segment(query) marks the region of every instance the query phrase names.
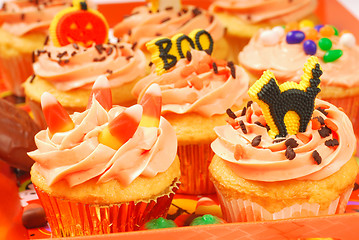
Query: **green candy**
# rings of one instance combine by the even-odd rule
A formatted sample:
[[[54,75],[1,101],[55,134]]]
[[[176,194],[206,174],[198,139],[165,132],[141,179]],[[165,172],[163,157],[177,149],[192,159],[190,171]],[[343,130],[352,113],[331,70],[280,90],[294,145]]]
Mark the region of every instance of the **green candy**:
[[[339,33],[338,29],[334,26],[330,25],[334,30],[335,31],[334,35],[338,36],[339,34]]]
[[[221,223],[222,222],[219,218],[209,214],[205,214],[205,215],[196,218],[191,222],[190,226],[205,225]]]
[[[332,46],[332,41],[330,39],[326,38],[321,38],[318,42],[319,47],[324,51],[330,50],[330,49]]]
[[[332,62],[338,59],[342,56],[343,52],[343,51],[339,49],[334,49],[336,50],[330,50],[325,53],[323,57],[323,61],[327,63],[328,62]]]
[[[170,228],[177,227],[177,225],[173,222],[175,221],[165,219],[161,217],[154,219],[150,221],[145,224],[145,229],[151,230],[149,229],[155,229]]]

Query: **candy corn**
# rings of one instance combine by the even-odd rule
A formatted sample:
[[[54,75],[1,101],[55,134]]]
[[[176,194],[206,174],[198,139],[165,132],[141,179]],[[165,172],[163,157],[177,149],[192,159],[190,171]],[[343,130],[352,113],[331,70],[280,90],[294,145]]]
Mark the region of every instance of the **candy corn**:
[[[140,124],[140,126],[147,127],[158,127],[159,125],[161,113],[162,99],[161,89],[160,88],[158,84],[152,84],[146,91],[139,102],[143,107],[143,115]]]
[[[179,0],[148,0],[148,1],[150,4],[151,10],[152,12],[156,12],[161,10],[165,10],[167,8],[172,7],[175,11],[179,12],[181,9],[181,1]]]
[[[47,125],[51,134],[54,134],[58,132],[65,132],[70,130],[74,128],[74,124],[72,120],[69,115],[63,107],[57,100],[54,96],[47,92],[44,92],[41,97],[41,104]]]
[[[138,104],[130,107],[126,109],[122,112],[107,125],[100,133],[98,138],[99,142],[116,150],[118,149],[131,138],[136,131],[138,127],[141,120],[142,112],[142,106]]]
[[[108,79],[104,76],[99,76],[93,85],[91,95],[90,93],[89,101],[87,107],[87,108],[91,108],[93,98],[95,98],[105,110],[109,111],[112,107],[112,96],[110,86]]]

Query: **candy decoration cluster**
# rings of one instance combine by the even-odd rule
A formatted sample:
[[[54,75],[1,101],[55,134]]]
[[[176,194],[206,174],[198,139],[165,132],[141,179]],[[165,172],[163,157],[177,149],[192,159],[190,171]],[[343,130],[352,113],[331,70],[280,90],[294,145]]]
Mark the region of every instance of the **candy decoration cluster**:
[[[139,126],[148,127],[158,127],[160,122],[160,117],[162,102],[161,90],[158,84],[152,84],[143,95],[139,103],[126,109],[120,113],[99,133],[98,140],[101,143],[116,150],[120,148],[124,144],[131,138],[132,138]],[[74,129],[75,125],[71,118],[62,105],[58,102],[54,96],[47,92],[45,92],[41,98],[41,104],[49,130],[52,135],[56,133],[70,131]],[[93,103],[93,99],[96,99],[106,111],[110,110],[112,106],[112,101],[110,87],[108,81],[105,76],[100,76],[94,83],[87,108],[90,108]]]
[[[259,38],[264,45],[273,45],[278,43],[283,35],[287,32],[285,37],[287,44],[302,44],[304,52],[308,55],[314,55],[317,53],[318,47],[325,52],[323,59],[324,62],[331,62],[335,61],[341,57],[344,52],[340,49],[332,49],[332,40],[329,39],[334,36],[339,36],[339,44],[346,47],[351,48],[355,46],[356,42],[355,36],[351,33],[345,32],[343,30],[340,34],[337,28],[331,25],[318,25],[314,26],[313,22],[309,20],[303,20],[298,23],[293,22],[288,24],[284,27],[276,27],[270,30],[265,30],[260,34]]]
[[[315,99],[320,90],[319,86],[320,82],[319,78],[322,74],[322,71],[318,62],[318,58],[312,55],[307,61],[304,67],[304,73],[299,84],[294,82],[286,82],[280,85],[279,86],[273,73],[268,70],[264,72],[260,79],[253,84],[248,91],[249,96],[261,106],[265,120],[271,129],[267,132],[272,138],[279,137],[286,137],[287,134],[294,135],[300,132],[305,132],[314,110],[314,105]]]

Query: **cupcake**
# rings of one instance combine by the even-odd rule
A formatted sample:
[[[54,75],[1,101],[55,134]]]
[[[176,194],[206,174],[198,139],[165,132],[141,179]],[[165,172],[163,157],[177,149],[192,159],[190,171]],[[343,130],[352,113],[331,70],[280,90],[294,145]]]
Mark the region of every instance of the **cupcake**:
[[[158,86],[152,85],[144,95],[141,104],[137,104],[128,108],[111,104],[110,90],[105,78],[101,77],[94,85],[92,97],[87,110],[69,115],[50,93],[44,93],[42,97],[42,106],[49,127],[45,130],[40,131],[35,138],[38,149],[28,154],[35,162],[31,170],[31,179],[46,213],[54,237],[58,237],[101,234],[137,230],[152,218],[165,217],[179,183],[180,171],[179,161],[176,154],[177,144],[175,132],[167,120],[151,113],[161,108],[161,98]]]
[[[225,38],[227,39],[231,47],[233,55],[231,60],[237,61],[236,57],[240,50],[247,44],[249,40],[260,28],[273,27],[277,25],[285,25],[291,22],[307,19],[318,22],[317,18],[313,13],[317,4],[317,0],[298,0],[290,1],[274,0],[270,1],[260,0],[253,1],[233,0],[228,1],[216,0],[211,5],[209,11],[217,17],[227,29]]]
[[[134,8],[131,15],[127,16],[120,22],[114,26],[114,35],[122,40],[136,45],[136,47],[142,50],[146,53],[146,42],[158,37],[165,37],[170,38],[179,33],[188,34],[194,29],[200,28],[205,30],[210,33],[216,43],[213,55],[219,59],[226,59],[227,55],[229,54],[230,48],[226,41],[223,37],[225,32],[224,26],[220,23],[218,19],[203,9],[190,5],[181,5],[180,0],[175,1],[159,1],[162,3],[158,7],[158,1],[152,1],[152,4],[141,6]],[[150,54],[148,54],[148,58],[150,58]]]
[[[194,38],[193,42],[200,43],[202,51],[196,44],[196,49],[190,49],[191,38],[186,35],[179,35],[174,39],[162,38],[152,40],[147,45],[152,54],[153,71],[148,75],[137,82],[132,93],[140,99],[143,94],[152,83],[156,83],[160,86],[162,93],[162,115],[169,121],[176,131],[178,142],[178,154],[181,164],[181,184],[180,189],[181,193],[198,194],[214,193],[214,188],[208,177],[208,167],[213,155],[210,144],[216,137],[212,127],[223,124],[226,117],[226,110],[231,107],[240,109],[248,87],[248,77],[242,68],[226,61],[214,59],[210,54],[213,48],[213,41],[210,41],[210,35],[205,31],[200,29],[192,31],[189,36]],[[178,54],[173,48],[167,49],[171,54],[165,51],[161,44],[176,46],[176,39],[188,39],[181,44],[182,48]],[[185,54],[186,58],[174,57]]]
[[[270,29],[263,29],[254,36],[249,43],[238,56],[240,63],[250,74],[251,82],[259,78],[263,71],[268,69],[273,72],[280,83],[287,81],[291,81],[300,82],[300,77],[301,67],[305,62],[308,56],[313,55],[318,56],[320,65],[323,69],[323,74],[321,78],[321,91],[318,97],[342,108],[352,121],[355,134],[359,136],[359,113],[358,109],[359,95],[359,69],[356,64],[359,60],[359,47],[353,34],[344,31],[340,33],[334,26],[328,25],[319,25],[312,27],[301,27],[298,25],[288,29],[285,28],[286,33],[282,31],[277,27]]]
[[[358,171],[358,165],[353,156],[356,141],[351,122],[344,112],[328,102],[315,98],[319,91],[320,76],[322,72],[316,57],[311,57],[305,65],[301,83],[287,82],[279,86],[272,72],[266,71],[260,79],[249,89],[248,93],[255,102],[249,102],[248,107],[235,113],[229,124],[214,128],[218,137],[211,145],[215,155],[209,167],[211,178],[216,188],[224,218],[227,222],[257,221],[344,213],[346,205],[351,194]]]
[[[21,85],[28,77],[33,74],[32,65],[32,52],[36,49],[41,49],[46,40],[47,30],[52,19],[55,14],[69,5],[70,1],[66,0],[44,1],[32,1],[7,1],[3,3],[0,12],[0,74],[7,89],[11,90],[13,94],[20,97],[24,96],[24,91]]]
[[[132,87],[139,78],[145,75],[146,61],[144,54],[139,50],[134,50],[133,45],[124,42],[112,43],[107,42],[108,28],[107,23],[103,16],[98,12],[89,8],[86,10],[81,9],[80,3],[59,13],[55,18],[50,27],[51,34],[48,43],[40,50],[35,51],[35,60],[33,64],[34,74],[25,82],[24,86],[27,100],[33,112],[36,119],[40,126],[46,127],[44,119],[42,115],[40,104],[41,96],[44,92],[49,92],[54,95],[66,110],[70,113],[78,111],[84,111],[86,108],[92,85],[100,74],[108,78],[112,91],[113,103],[118,105],[129,106],[137,102],[131,94]],[[79,23],[81,29],[74,32],[68,27],[73,23],[71,17],[77,14],[84,22]],[[87,19],[94,27],[91,31],[85,28]],[[78,31],[84,33],[84,35],[77,34]],[[81,2],[84,6],[86,2]]]

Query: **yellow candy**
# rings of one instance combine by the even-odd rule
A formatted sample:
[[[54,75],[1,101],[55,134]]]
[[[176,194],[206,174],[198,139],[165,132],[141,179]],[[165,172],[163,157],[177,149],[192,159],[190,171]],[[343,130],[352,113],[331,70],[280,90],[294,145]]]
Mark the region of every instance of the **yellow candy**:
[[[305,20],[301,20],[299,23],[299,27],[301,30],[305,28],[314,28],[314,24],[311,20],[303,19]]]

